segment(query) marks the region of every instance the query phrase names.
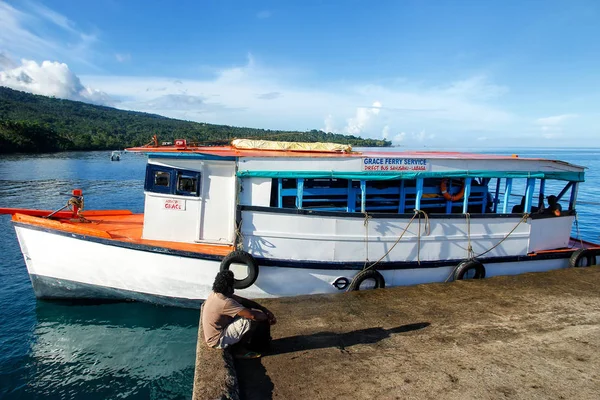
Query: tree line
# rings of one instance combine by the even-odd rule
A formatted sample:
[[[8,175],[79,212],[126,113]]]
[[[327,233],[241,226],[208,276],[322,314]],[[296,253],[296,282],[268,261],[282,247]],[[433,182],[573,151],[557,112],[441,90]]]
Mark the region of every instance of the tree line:
[[[79,150],[115,150],[147,144],[153,135],[157,135],[160,141],[172,141],[176,138],[185,138],[189,141],[206,145],[219,145],[229,143],[232,139],[239,138],[307,142],[331,142],[363,147],[382,147],[391,146],[391,142],[386,140],[364,139],[356,136],[331,133],[315,130],[304,132],[271,130],[202,123],[174,119],[147,113],[122,110],[80,102],[37,95],[0,87],[0,153],[34,153]]]

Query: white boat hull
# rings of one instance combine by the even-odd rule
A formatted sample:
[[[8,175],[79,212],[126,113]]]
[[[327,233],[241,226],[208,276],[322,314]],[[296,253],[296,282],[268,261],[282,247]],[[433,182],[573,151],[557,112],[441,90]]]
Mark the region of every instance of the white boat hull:
[[[162,249],[139,249],[124,247],[117,242],[91,240],[87,237],[17,223],[15,228],[36,295],[41,298],[69,298],[136,300],[175,306],[197,306],[210,293],[213,280],[220,267],[220,259],[202,259],[194,257],[169,254]],[[260,266],[258,278],[252,286],[237,292],[242,296],[256,298],[291,296],[309,294],[341,292],[332,285],[340,277],[353,278],[360,270],[326,265],[321,269],[307,261],[308,268],[283,266]],[[453,272],[454,265],[415,265],[411,264],[406,267],[380,270],[388,286],[410,285],[446,281]],[[569,258],[557,258],[522,261],[484,263],[487,277],[542,271],[567,267]]]

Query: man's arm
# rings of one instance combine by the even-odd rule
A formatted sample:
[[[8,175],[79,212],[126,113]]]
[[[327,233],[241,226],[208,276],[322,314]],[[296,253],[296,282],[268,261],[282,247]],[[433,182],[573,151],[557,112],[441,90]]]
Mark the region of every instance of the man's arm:
[[[268,319],[267,314],[261,311],[253,310],[249,308],[244,308],[236,315],[240,316],[240,317],[255,321],[265,321]]]
[[[272,325],[277,321],[273,313],[265,307],[254,301],[236,295],[232,295],[231,298],[239,303],[247,309],[256,309],[262,311]],[[239,314],[237,314],[245,318],[247,318]]]

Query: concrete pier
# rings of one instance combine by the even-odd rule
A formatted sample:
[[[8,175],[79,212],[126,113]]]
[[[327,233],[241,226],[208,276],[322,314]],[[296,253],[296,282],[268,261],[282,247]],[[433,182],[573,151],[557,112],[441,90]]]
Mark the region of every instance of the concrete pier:
[[[350,293],[264,300],[263,304],[272,310],[279,319],[271,332],[274,338],[272,351],[260,359],[236,361],[234,370],[242,399],[439,399],[492,399],[503,398],[526,399],[597,399],[600,392],[600,267],[590,267],[444,284],[433,284]],[[206,389],[222,386],[220,375],[209,372],[215,364],[206,357],[223,354],[198,351],[196,364],[195,399],[207,399],[199,393],[217,393]]]

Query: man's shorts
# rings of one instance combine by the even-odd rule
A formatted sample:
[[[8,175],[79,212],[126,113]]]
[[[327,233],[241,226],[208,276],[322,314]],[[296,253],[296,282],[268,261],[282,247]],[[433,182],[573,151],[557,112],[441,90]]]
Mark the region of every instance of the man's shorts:
[[[250,330],[251,326],[251,321],[247,319],[240,317],[236,317],[227,327],[223,333],[216,347],[220,349],[224,349],[230,346],[239,342],[246,333]]]

